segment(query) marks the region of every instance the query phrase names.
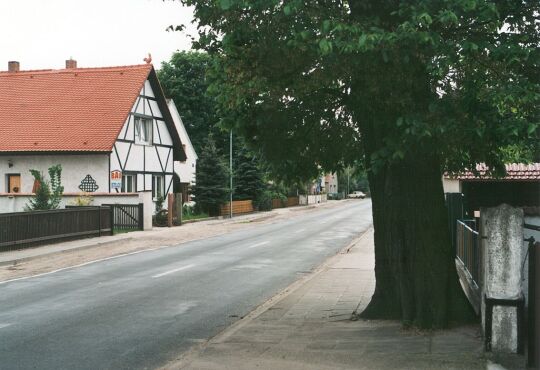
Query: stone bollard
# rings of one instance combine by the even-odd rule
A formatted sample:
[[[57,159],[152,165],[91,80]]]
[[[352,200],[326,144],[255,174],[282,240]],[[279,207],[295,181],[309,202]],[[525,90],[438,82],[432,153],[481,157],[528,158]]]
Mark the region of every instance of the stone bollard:
[[[519,332],[523,319],[521,314],[523,309],[522,278],[521,265],[524,257],[522,252],[523,236],[523,210],[504,204],[493,208],[486,208],[481,210],[481,229],[483,264],[482,320],[486,338],[486,348],[496,352],[505,352],[514,353],[518,352],[520,340],[518,336],[524,334]]]

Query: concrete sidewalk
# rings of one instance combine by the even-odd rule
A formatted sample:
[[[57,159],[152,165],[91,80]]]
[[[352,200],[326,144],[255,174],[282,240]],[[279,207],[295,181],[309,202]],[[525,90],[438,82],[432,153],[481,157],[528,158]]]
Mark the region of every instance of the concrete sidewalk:
[[[297,369],[486,369],[486,363],[483,357],[482,343],[478,327],[465,327],[444,331],[426,332],[404,331],[398,322],[351,320],[353,311],[361,312],[370,300],[375,284],[374,272],[373,233],[369,230],[348,250],[332,258],[315,273],[294,284],[280,296],[276,297],[201,347],[167,365],[164,369]]]

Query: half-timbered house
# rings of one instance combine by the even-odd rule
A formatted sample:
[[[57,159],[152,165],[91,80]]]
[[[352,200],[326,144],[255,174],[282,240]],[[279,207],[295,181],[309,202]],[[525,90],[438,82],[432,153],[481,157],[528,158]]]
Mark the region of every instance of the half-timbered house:
[[[68,60],[65,69],[26,71],[19,70],[18,62],[10,62],[8,72],[0,72],[0,89],[4,97],[0,100],[0,193],[32,193],[35,188],[34,180],[29,171],[35,169],[46,173],[48,168],[56,164],[62,164],[62,181],[65,193],[110,193],[151,191],[154,200],[173,192],[173,178],[175,171],[175,162],[186,162],[186,154],[152,64],[101,68],[77,68],[76,61]]]

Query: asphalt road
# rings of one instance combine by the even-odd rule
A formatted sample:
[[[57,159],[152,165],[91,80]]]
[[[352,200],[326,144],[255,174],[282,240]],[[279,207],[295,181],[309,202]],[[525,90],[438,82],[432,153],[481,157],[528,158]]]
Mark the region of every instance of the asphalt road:
[[[211,337],[317,266],[344,247],[371,225],[371,204],[368,200],[344,202],[341,206],[299,214],[294,218],[166,248],[129,255],[29,279],[0,284],[0,369],[134,369],[155,368],[200,341]]]

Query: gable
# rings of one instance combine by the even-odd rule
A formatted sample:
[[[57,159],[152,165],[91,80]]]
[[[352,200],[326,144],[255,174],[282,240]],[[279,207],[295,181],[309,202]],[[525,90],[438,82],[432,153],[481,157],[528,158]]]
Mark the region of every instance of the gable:
[[[173,160],[180,161],[185,161],[187,157],[186,157],[179,134],[176,129],[171,113],[168,108],[166,99],[154,69],[152,68],[148,76],[148,84],[151,88],[152,93],[155,97],[155,101],[163,117],[163,121],[167,128],[172,140],[174,146],[173,151]]]
[[[135,141],[135,117],[142,117],[152,120],[153,132],[153,144],[169,146],[173,146],[175,144],[165,121],[164,116],[158,104],[149,81],[147,80],[140,92],[134,103],[130,113],[127,118],[118,137],[119,140]]]

